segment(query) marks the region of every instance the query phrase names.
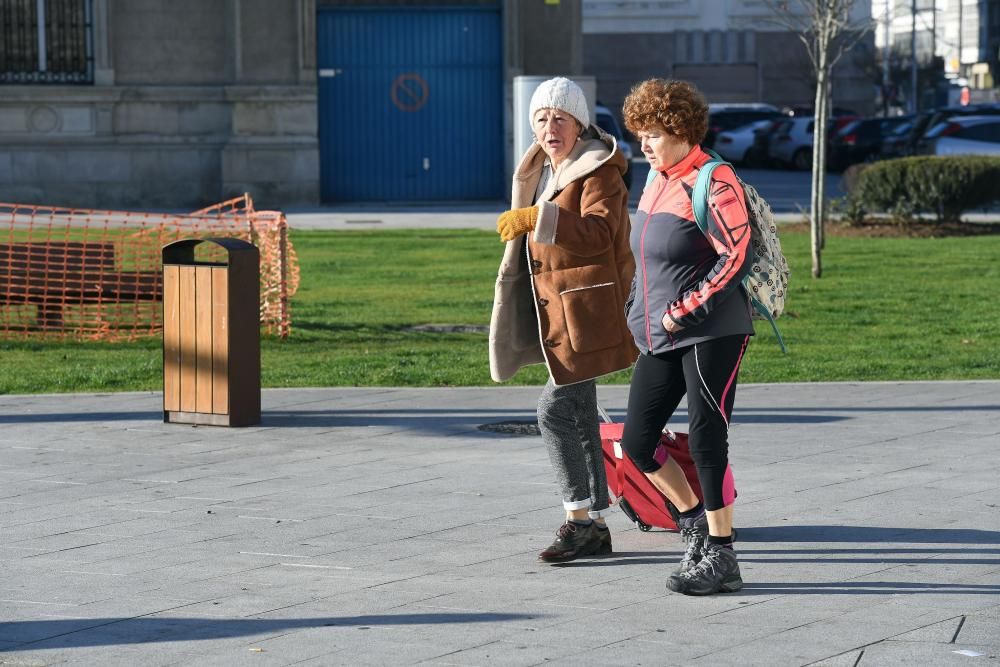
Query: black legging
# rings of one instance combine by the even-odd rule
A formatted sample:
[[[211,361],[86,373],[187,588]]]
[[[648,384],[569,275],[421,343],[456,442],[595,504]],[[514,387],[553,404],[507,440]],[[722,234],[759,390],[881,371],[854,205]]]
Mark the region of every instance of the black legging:
[[[738,335],[715,339],[656,355],[640,355],[634,369],[622,442],[623,447],[640,470],[647,473],[655,472],[661,466],[652,458],[662,431],[684,395],[688,395],[689,445],[704,495],[706,510],[723,509],[723,478],[728,462],[728,428],[733,406],[739,366],[750,336]]]

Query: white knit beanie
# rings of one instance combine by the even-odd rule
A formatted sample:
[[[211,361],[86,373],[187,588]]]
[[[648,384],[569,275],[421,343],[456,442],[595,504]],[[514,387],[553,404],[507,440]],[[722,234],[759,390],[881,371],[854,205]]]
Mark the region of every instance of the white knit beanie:
[[[584,128],[588,128],[590,124],[589,112],[586,99],[582,90],[575,82],[563,77],[557,77],[543,82],[535,90],[530,101],[529,115],[533,119],[537,110],[545,108],[559,109],[571,115],[581,123]]]

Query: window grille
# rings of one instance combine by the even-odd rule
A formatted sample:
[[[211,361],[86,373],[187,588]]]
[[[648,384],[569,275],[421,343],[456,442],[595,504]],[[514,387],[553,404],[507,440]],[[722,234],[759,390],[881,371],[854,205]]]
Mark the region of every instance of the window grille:
[[[92,0],[0,0],[0,84],[88,84],[93,82],[93,69]]]

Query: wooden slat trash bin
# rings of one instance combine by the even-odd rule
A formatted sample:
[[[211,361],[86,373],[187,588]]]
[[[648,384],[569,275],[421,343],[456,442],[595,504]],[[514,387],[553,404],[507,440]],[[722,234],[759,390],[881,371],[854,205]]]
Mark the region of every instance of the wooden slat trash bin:
[[[227,426],[244,426],[260,423],[259,251],[255,246],[239,239],[209,238],[176,241],[163,247],[163,367],[164,371],[163,410],[165,422]],[[212,244],[198,250],[211,259],[196,260],[196,248],[202,244]]]

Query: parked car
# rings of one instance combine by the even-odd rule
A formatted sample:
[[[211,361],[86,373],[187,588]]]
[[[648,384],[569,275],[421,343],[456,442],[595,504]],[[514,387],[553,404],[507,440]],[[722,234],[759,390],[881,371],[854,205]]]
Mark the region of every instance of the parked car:
[[[963,116],[971,116],[1000,115],[1000,104],[974,104],[976,105],[957,106],[945,107],[933,110],[925,130],[924,135],[946,119]]]
[[[785,120],[771,133],[769,141],[768,156],[773,163],[784,166],[790,166],[800,170],[805,170],[811,167],[812,159],[814,121],[812,117],[793,117]]]
[[[757,166],[772,167],[790,166],[792,163],[776,160],[771,154],[771,145],[773,137],[790,117],[801,119],[805,118],[813,119],[812,107],[783,107],[783,116],[773,121],[769,127],[758,130],[748,160]],[[838,130],[844,125],[857,118],[851,110],[835,107],[833,116],[828,121],[828,137]],[[811,152],[807,159],[808,165],[802,168],[808,169],[811,164]]]
[[[755,132],[754,140],[747,158],[753,166],[768,167],[776,166],[770,156],[770,141],[772,136],[783,124],[789,117],[783,116],[768,122],[770,123]]]
[[[717,135],[721,132],[737,128],[752,122],[763,120],[771,120],[781,117],[781,111],[773,105],[761,103],[731,103],[729,104],[709,104],[709,124],[708,131],[701,145],[707,148],[714,148]]]
[[[882,117],[860,119],[849,122],[833,134],[828,153],[828,164],[831,170],[840,171],[851,165],[872,160],[880,155],[883,139],[897,127],[909,121],[912,117],[901,116],[888,118]]]
[[[754,144],[757,133],[770,127],[773,121],[769,120],[759,120],[743,126],[719,133],[715,140],[714,150],[722,157],[728,161],[735,163],[745,163],[756,167],[760,161],[756,159],[757,155],[754,151]]]
[[[907,140],[916,120],[914,117],[896,127],[883,139],[879,155],[879,159],[890,159],[903,156]]]
[[[1000,155],[1000,115],[984,115],[982,116],[964,116],[951,118],[932,127],[918,144],[916,153],[931,155]]]
[[[629,142],[626,138],[613,114],[608,108],[599,104],[595,106],[595,122],[600,128],[615,138],[621,151],[627,162],[627,167],[626,172],[622,175],[627,189],[630,189],[632,184],[632,172],[631,163],[633,156],[633,151]]]
[[[1000,104],[978,104],[974,105],[944,107],[923,112],[916,117],[912,126],[905,138],[900,143],[898,155],[903,156],[916,154],[918,144],[925,136],[928,131],[947,119],[960,116],[981,115],[1000,115]]]

